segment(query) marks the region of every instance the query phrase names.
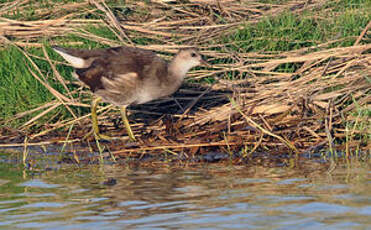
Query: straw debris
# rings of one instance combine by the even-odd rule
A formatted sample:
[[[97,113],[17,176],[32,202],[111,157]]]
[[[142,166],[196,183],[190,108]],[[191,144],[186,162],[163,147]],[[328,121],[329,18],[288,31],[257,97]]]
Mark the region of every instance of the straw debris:
[[[72,35],[106,46],[128,45],[154,50],[167,57],[182,47],[197,46],[206,57],[215,63],[211,69],[198,69],[191,72],[188,79],[195,79],[200,82],[210,77],[214,78],[214,83],[187,83],[171,98],[162,99],[144,105],[131,107],[129,119],[133,125],[133,131],[140,142],[128,144],[125,138],[112,143],[110,150],[117,156],[141,156],[146,153],[154,154],[169,151],[175,154],[195,155],[213,151],[239,153],[247,148],[253,151],[262,150],[274,153],[286,152],[301,153],[311,151],[317,146],[333,146],[337,140],[349,136],[349,130],[344,127],[345,122],[364,119],[351,114],[357,108],[370,105],[371,44],[362,41],[369,35],[370,23],[363,29],[352,46],[344,47],[332,47],[338,40],[285,52],[232,52],[219,39],[248,24],[254,24],[266,16],[273,16],[288,11],[299,13],[305,10],[313,10],[324,5],[323,1],[289,1],[284,4],[269,4],[258,1],[211,0],[205,1],[172,1],[156,0],[148,4],[143,1],[127,1],[125,7],[119,8],[100,0],[83,1],[79,3],[57,4],[51,9],[39,9],[36,20],[25,20],[9,19],[5,16],[16,10],[24,10],[29,0],[1,4],[0,9],[0,44],[5,47],[10,46],[18,47],[29,61],[29,72],[55,96],[55,100],[16,115],[12,119],[19,119],[37,112],[37,114],[15,130],[5,126],[9,120],[0,121],[3,126],[1,138],[5,142],[21,140],[18,135],[28,135],[29,146],[47,138],[52,143],[66,140],[61,138],[71,125],[76,124],[70,135],[74,141],[80,139],[90,128],[89,113],[81,116],[74,113],[73,107],[89,107],[89,102],[78,97],[88,93],[86,88],[78,87],[73,90],[66,86],[70,83],[63,79],[55,66],[61,63],[50,58],[40,38],[49,40],[51,45],[60,44],[57,38]],[[32,55],[27,51],[26,47],[40,47],[44,55],[37,58],[48,62],[52,69],[51,75],[62,85],[66,93],[59,92],[50,85],[45,75],[32,60]],[[119,112],[106,105],[100,108],[99,113],[106,132],[120,136],[126,135],[117,122]],[[71,113],[71,118],[44,125],[37,129],[32,129],[41,117],[49,115],[62,106]],[[100,36],[85,29],[89,26],[104,26],[115,34],[116,39]],[[294,72],[281,72],[279,66],[294,64],[298,66]],[[81,45],[83,42],[66,40],[62,45]],[[361,141],[353,140],[357,148],[365,148]],[[136,41],[143,38],[150,42],[144,45]],[[351,132],[367,133],[368,129]],[[52,14],[56,17],[47,17]]]

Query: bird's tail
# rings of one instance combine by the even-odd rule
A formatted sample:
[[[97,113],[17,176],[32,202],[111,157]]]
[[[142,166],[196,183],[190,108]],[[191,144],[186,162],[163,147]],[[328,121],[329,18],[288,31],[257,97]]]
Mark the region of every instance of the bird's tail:
[[[66,49],[56,46],[51,47],[59,54],[69,63],[75,68],[86,68],[92,63],[90,63],[85,59],[77,56],[71,55]]]

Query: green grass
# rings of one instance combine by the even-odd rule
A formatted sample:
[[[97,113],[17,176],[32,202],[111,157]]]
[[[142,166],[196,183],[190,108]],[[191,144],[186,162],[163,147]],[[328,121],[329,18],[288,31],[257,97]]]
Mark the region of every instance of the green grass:
[[[63,16],[63,15],[59,14],[41,14],[37,13],[41,10],[46,11],[52,11],[58,7],[58,6],[69,3],[73,3],[84,2],[83,0],[30,0],[25,7],[20,10],[17,8],[11,11],[7,12],[8,13],[2,16],[4,16],[11,19],[15,19],[27,21],[31,20],[50,19],[57,18]],[[13,0],[0,0],[0,4],[5,3],[14,2]],[[65,10],[64,15],[67,14],[69,12]]]
[[[371,14],[369,14],[371,7],[369,1],[341,1],[331,11],[326,10],[333,4],[324,5],[322,9],[318,9],[318,12],[306,11],[299,15],[287,11],[282,14],[274,17],[268,17],[255,24],[248,24],[228,36],[223,38],[222,42],[229,45],[225,46],[229,49],[238,52],[247,52],[276,53],[287,51],[291,51],[307,47],[312,47],[327,42],[338,40],[340,41],[329,44],[328,48],[349,46],[353,45],[359,35],[371,19]],[[293,72],[301,66],[295,63],[293,64],[285,64],[278,67],[277,71],[286,72]],[[370,37],[364,36],[370,41]],[[223,60],[227,62],[231,60]]]
[[[334,43],[333,46],[348,46],[353,44],[356,39],[352,36],[358,36],[371,19],[371,15],[367,14],[366,10],[352,9],[346,9],[343,13],[337,16],[320,19],[312,16],[310,12],[306,12],[302,15],[296,15],[289,13],[285,13],[276,17],[265,18],[264,20],[254,25],[246,25],[244,28],[237,31],[231,36],[225,38],[224,42],[228,43],[232,43],[231,48],[237,51],[250,52],[276,52],[289,51],[306,47],[314,46],[325,42],[345,38],[349,38],[342,41]]]
[[[39,82],[33,77],[28,68],[32,66],[30,63],[22,53],[16,47],[11,47],[0,51],[0,59],[2,60],[0,63],[0,107],[2,108],[0,111],[0,118],[5,119],[11,118],[17,114],[37,107],[56,98]],[[48,63],[35,58],[33,60],[47,77],[52,71]],[[65,93],[64,87],[49,76],[48,82],[51,86],[60,92]],[[59,67],[58,69],[62,75],[67,78],[71,78],[70,76],[71,68],[63,68]],[[16,126],[23,123],[27,119],[28,119],[35,114],[33,114],[23,119],[17,120],[8,125]],[[42,50],[36,49],[31,49],[30,52],[35,55],[41,55]],[[61,108],[59,112],[62,116],[66,115],[66,111]],[[36,73],[36,69],[32,68],[31,69]],[[51,52],[50,56],[55,56]]]
[[[41,104],[46,101],[50,101],[52,99],[51,95],[47,91],[47,89],[37,82],[29,72],[25,64],[26,60],[22,53],[13,47],[10,47],[5,50],[0,51],[0,59],[2,60],[0,63],[0,108],[1,106],[0,115],[1,118],[9,118],[20,112],[22,112]]]

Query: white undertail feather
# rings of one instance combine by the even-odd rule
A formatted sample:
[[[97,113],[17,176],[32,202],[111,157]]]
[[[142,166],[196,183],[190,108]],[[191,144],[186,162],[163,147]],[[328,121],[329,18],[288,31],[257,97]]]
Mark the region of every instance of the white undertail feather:
[[[86,60],[82,59],[84,58],[78,58],[80,57],[73,56],[62,51],[57,49],[53,49],[59,54],[68,62],[75,68],[86,68],[87,66]]]

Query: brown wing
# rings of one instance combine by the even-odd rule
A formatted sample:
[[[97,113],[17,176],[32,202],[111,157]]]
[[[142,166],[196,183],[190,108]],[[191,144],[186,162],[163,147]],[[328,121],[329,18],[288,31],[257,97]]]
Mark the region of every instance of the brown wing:
[[[120,106],[124,105],[128,105],[136,101],[137,97],[137,88],[139,83],[137,74],[132,72],[130,73],[117,75],[115,78],[111,79],[104,77],[101,78],[102,86],[103,84],[104,89],[96,89],[95,94],[100,96],[104,101]]]
[[[161,58],[157,57],[156,54],[150,51],[142,49],[127,47],[117,47],[105,49],[88,51],[86,50],[77,50],[71,49],[65,50],[70,54],[87,59],[91,58],[92,62],[88,68],[76,69],[76,72],[79,77],[79,79],[89,86],[93,92],[99,89],[105,89],[104,84],[101,82],[103,77],[115,82],[115,78],[120,75],[124,75],[130,73],[135,73],[139,80],[146,78],[148,74],[146,74],[152,65],[152,63],[156,63],[161,62],[166,65]]]

